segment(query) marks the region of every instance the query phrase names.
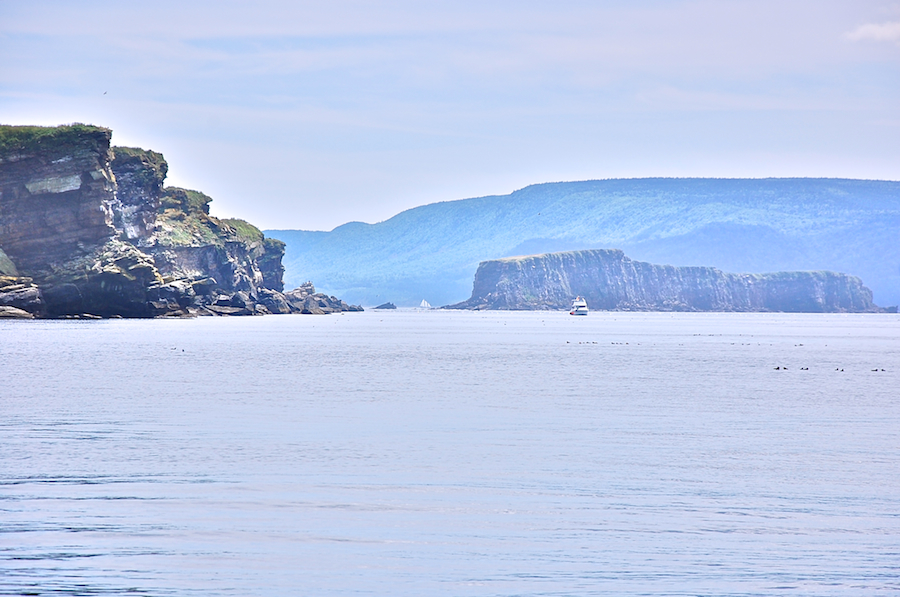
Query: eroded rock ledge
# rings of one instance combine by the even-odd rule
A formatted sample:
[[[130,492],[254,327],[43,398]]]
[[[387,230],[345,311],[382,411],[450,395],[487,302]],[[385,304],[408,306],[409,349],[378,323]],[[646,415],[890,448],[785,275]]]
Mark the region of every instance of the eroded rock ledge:
[[[164,186],[168,166],[162,154],[137,148],[110,148],[111,130],[82,124],[59,127],[0,126],[0,317],[159,317],[206,315],[243,315],[273,313],[327,313],[361,309],[316,292],[311,283],[288,293],[282,292],[284,242],[266,237],[257,228],[242,220],[216,218],[208,214],[211,198],[197,191]]]
[[[834,272],[782,272],[766,274],[731,274],[709,267],[677,267],[632,261],[619,250],[585,250],[492,260],[480,263],[475,276],[473,292],[469,300],[444,308],[481,310],[485,309],[540,310],[568,309],[575,296],[584,296],[591,309],[637,311],[725,311],[740,312],[763,311],[792,312],[876,312],[881,311],[872,301],[872,292],[856,277]]]

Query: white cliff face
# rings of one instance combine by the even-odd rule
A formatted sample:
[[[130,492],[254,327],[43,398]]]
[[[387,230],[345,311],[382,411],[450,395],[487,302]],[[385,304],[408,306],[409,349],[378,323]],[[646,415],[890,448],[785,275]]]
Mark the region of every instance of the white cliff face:
[[[67,176],[55,176],[26,182],[25,186],[29,193],[36,195],[44,193],[62,193],[81,189],[82,183],[81,174],[75,174]]]

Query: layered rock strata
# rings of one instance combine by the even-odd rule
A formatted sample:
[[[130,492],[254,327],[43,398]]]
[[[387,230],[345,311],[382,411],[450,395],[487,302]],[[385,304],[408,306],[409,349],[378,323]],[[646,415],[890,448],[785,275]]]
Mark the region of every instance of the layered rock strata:
[[[321,295],[329,310],[299,307],[282,292],[284,242],[267,238],[255,227],[240,219],[219,219],[209,215],[210,198],[201,192],[164,186],[168,165],[160,153],[134,148],[110,148],[111,131],[100,127],[74,125],[59,128],[0,126],[0,306],[44,317],[233,315],[304,312],[332,312],[343,309],[341,301]],[[303,297],[314,301],[314,289]]]
[[[708,267],[677,267],[632,261],[619,250],[585,250],[492,260],[480,263],[475,276],[472,296],[469,300],[447,307],[457,309],[504,309],[515,310],[568,309],[575,296],[583,296],[591,309],[647,311],[739,311],[816,312],[876,312],[880,310],[872,301],[872,293],[857,277],[831,272],[782,272],[767,274],[732,274]]]
[[[40,312],[43,306],[43,302],[40,290],[33,282],[31,278],[25,277],[7,276],[0,276],[0,317],[11,318],[33,318],[35,312]]]

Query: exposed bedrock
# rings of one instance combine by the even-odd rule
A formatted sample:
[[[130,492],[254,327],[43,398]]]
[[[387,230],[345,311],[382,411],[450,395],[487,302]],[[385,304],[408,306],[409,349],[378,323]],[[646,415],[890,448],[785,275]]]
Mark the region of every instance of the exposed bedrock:
[[[35,312],[40,312],[43,306],[43,300],[40,290],[33,282],[32,278],[0,275],[0,307],[7,309],[3,317],[15,317],[25,313],[31,318]]]
[[[570,308],[574,296],[583,296],[591,309],[655,311],[769,311],[792,312],[875,312],[880,310],[872,301],[872,292],[856,277],[834,272],[782,272],[766,274],[734,274],[707,267],[677,267],[632,261],[619,250],[584,250],[491,260],[480,263],[476,274],[471,299],[448,307],[460,309],[496,309],[529,310]]]
[[[284,242],[266,237],[255,227],[240,219],[219,219],[208,214],[211,198],[197,191],[164,186],[168,166],[162,154],[137,148],[110,148],[111,130],[85,124],[51,128],[0,126],[0,306],[46,317],[89,316],[153,317],[158,316],[229,315],[302,312],[332,312],[343,308],[314,309],[282,295]]]
[[[0,244],[19,274],[29,276],[41,290],[42,304],[31,312],[54,316],[83,313],[145,317],[158,314],[146,300],[146,288],[163,282],[150,257],[118,238],[120,232],[113,226],[116,185],[110,166],[109,129],[75,125],[53,129],[34,127],[2,127],[0,138]]]
[[[317,293],[312,282],[307,282],[294,290],[284,293],[284,297],[293,310],[307,314],[323,314],[348,311],[362,311],[363,307],[350,305],[334,296],[329,296],[321,293]]]

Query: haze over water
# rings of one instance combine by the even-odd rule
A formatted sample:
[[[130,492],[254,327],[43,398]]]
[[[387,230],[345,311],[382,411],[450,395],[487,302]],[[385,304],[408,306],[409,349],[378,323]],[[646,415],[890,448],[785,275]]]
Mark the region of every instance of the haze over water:
[[[0,595],[626,595],[891,594],[900,590],[900,320],[897,315],[591,313],[586,319],[555,312],[367,311],[359,314],[152,321],[136,320],[0,322],[0,365],[6,374],[0,392]]]

